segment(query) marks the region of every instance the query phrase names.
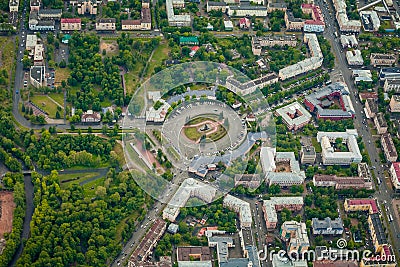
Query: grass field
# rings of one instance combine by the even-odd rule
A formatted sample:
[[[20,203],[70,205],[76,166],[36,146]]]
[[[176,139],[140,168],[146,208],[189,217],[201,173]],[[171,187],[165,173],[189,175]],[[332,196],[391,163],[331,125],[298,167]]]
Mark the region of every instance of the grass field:
[[[40,108],[46,112],[47,112],[49,117],[51,118],[55,118],[57,110],[57,105],[53,102],[45,95],[35,95],[31,97],[30,96],[30,101],[31,101],[35,104]]]
[[[311,140],[312,142],[313,147],[314,146],[316,154],[317,153],[321,153],[322,151],[321,145],[320,144],[314,136]]]
[[[0,36],[1,57],[0,58],[0,71],[1,71],[5,70],[8,74],[8,78],[11,80],[7,80],[7,84],[3,85],[1,85],[1,88],[7,88],[7,87],[9,83],[10,82],[14,80],[13,73],[12,71],[15,64],[15,42],[13,38],[8,37]],[[3,105],[7,105],[11,102],[11,98],[5,97],[2,96]]]
[[[103,177],[90,182],[84,185],[83,184],[84,194],[87,197],[93,197],[95,196],[96,188],[103,185],[106,178],[104,177]]]
[[[62,106],[64,106],[64,94],[62,93],[50,93],[49,96],[59,104]]]
[[[59,178],[60,184],[62,189],[64,189],[75,183],[78,184],[86,180],[96,176],[100,174],[97,172],[88,172],[90,173],[72,174],[59,174]]]
[[[140,73],[141,73],[144,67],[143,63],[137,62],[134,69],[129,71],[129,72],[124,75],[125,81],[126,90],[128,94],[131,93],[135,92],[138,86]]]
[[[172,154],[175,159],[178,160],[180,159],[180,157],[177,151],[171,146],[169,146],[168,148],[167,146],[167,151],[171,154]]]
[[[114,147],[114,151],[115,151],[118,157],[118,161],[121,166],[125,165],[126,161],[125,162],[125,158],[124,154],[125,155],[121,144],[120,143],[116,143]]]
[[[70,69],[68,68],[61,68],[57,67],[56,69],[55,67],[55,85],[57,86],[61,85],[61,83],[64,79],[66,82],[70,74]]]
[[[203,132],[199,131],[199,129],[204,127],[204,125],[200,125],[202,126],[196,126],[184,128],[184,133],[186,137],[193,141],[196,141],[200,139],[203,135],[212,130],[213,129],[209,129],[208,131]],[[224,136],[225,136],[227,132],[225,128],[221,125],[218,125],[217,131],[208,135],[206,141],[216,141],[220,139]],[[216,120],[211,119],[207,117],[198,117],[191,120],[187,123],[185,124],[188,126],[197,124],[206,121],[212,121],[216,122]]]
[[[154,72],[155,67],[160,66],[161,66],[166,59],[168,59],[168,55],[170,51],[170,49],[167,42],[163,40],[155,50],[153,56],[148,65],[146,78],[145,80],[155,73]]]

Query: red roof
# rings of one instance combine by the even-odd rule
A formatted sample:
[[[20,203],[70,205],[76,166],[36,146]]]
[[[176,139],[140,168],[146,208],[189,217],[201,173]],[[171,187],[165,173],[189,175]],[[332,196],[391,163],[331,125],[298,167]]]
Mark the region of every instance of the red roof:
[[[400,183],[400,162],[396,162],[392,163],[392,165],[395,171],[397,178],[397,179]]]
[[[375,199],[348,199],[347,201],[349,205],[370,205],[372,210],[372,213],[378,213],[378,210],[377,205]]]
[[[306,19],[305,24],[318,25],[324,25],[324,22],[315,20],[307,20]]]
[[[201,47],[197,46],[193,46],[191,49],[191,51],[196,51]]]
[[[247,18],[241,18],[239,21],[240,24],[250,24],[250,20]]]
[[[79,18],[62,18],[61,21],[61,23],[81,23],[81,19]]]

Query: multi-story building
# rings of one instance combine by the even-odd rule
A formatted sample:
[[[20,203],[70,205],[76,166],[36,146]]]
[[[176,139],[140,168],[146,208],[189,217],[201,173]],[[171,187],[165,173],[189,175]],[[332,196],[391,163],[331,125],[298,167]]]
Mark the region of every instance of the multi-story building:
[[[393,54],[372,53],[371,53],[370,58],[371,63],[369,63],[375,67],[380,66],[391,66],[396,63],[397,60],[395,55]]]
[[[9,0],[9,8],[10,12],[18,12],[19,6],[19,0]]]
[[[280,10],[281,11],[286,12],[287,8],[287,7],[286,3],[282,1],[281,2],[277,2],[269,1],[267,3],[267,9],[268,13],[270,13],[276,10]]]
[[[209,12],[213,10],[217,11],[220,10],[223,12],[225,12],[227,8],[228,7],[226,3],[222,1],[223,2],[207,1],[206,5],[206,9],[208,13]]]
[[[37,88],[43,87],[47,86],[46,71],[46,70],[45,66],[36,66],[36,65],[30,67],[30,84]]]
[[[390,171],[390,172],[392,184],[396,192],[400,192],[400,162],[394,162],[391,164]]]
[[[297,102],[293,102],[293,103],[278,109],[274,112],[276,116],[281,116],[283,121],[289,130],[296,130],[300,129],[309,123],[312,117],[310,113],[301,105]]]
[[[245,201],[228,194],[224,198],[223,202],[223,206],[233,210],[234,211],[239,214],[239,220],[242,228],[250,228],[252,223],[252,218],[250,205],[249,203]]]
[[[122,20],[121,23],[122,30],[150,30],[151,28],[151,13],[149,8],[142,8],[141,13],[141,19],[139,20]]]
[[[362,267],[395,267],[397,266],[396,261],[396,257],[390,245],[383,245],[376,251],[376,255],[375,255],[371,257],[364,257],[361,261],[359,266]]]
[[[337,82],[325,87],[311,94],[306,96],[304,102],[305,106],[312,112],[316,113],[318,119],[323,119],[336,120],[353,118],[355,114],[355,111],[349,95],[350,95],[349,89],[345,83]],[[337,108],[332,107],[336,101]]]
[[[312,261],[313,267],[359,267],[357,260],[350,260],[352,259],[344,260],[339,260],[325,259],[319,260],[320,259]]]
[[[362,156],[358,146],[357,139],[358,135],[357,130],[353,129],[347,129],[346,132],[317,132],[317,140],[321,143],[322,151],[322,160],[324,165],[349,165],[352,163],[360,163],[362,160]],[[340,137],[342,141],[347,147],[347,151],[335,151],[332,145]]]
[[[311,164],[311,165],[315,163],[316,157],[316,152],[314,147],[312,146],[302,146],[301,150],[300,151],[300,156],[301,164]]]
[[[388,126],[384,116],[383,113],[377,113],[375,117],[374,118],[374,123],[377,130],[378,134],[383,134],[387,132]]]
[[[26,50],[30,51],[34,51],[35,47],[38,43],[38,39],[37,35],[33,34],[27,34],[26,43]]]
[[[62,18],[61,21],[61,30],[64,31],[80,31],[81,29],[81,19],[79,18]]]
[[[38,14],[38,18],[41,20],[57,20],[61,19],[62,13],[62,9],[39,9]]]
[[[300,211],[302,208],[304,203],[302,197],[272,197],[268,200],[264,200],[262,210],[263,208],[264,217],[266,224],[267,229],[275,229],[278,221],[277,215],[277,211],[278,212],[285,208],[292,211]]]
[[[243,186],[251,189],[255,189],[259,187],[261,183],[261,176],[258,174],[235,174],[234,179],[235,183],[235,187],[240,185],[244,185]]]
[[[323,59],[323,55],[320,48],[316,34],[305,33],[304,36],[304,41],[308,46],[310,53],[311,57],[292,65],[286,67],[279,70],[279,77],[281,80],[285,80],[307,72],[317,69],[322,66]]]
[[[390,134],[388,133],[386,133],[381,135],[381,142],[382,146],[386,159],[390,162],[396,162],[398,157],[398,152],[397,154],[396,148],[394,144]]]
[[[389,68],[383,68],[380,70],[379,77],[381,81],[384,81],[388,79],[391,80],[399,80],[400,78],[400,68],[396,67],[393,67]]]
[[[372,185],[372,176],[369,168],[367,163],[359,163],[357,167],[358,175],[360,177],[364,178],[364,181],[367,182],[371,183],[371,187]]]
[[[389,106],[390,106],[391,113],[392,112],[400,112],[400,95],[392,95]]]
[[[378,105],[376,101],[376,99],[372,98],[367,98],[365,104],[365,111],[367,118],[375,118],[376,114],[377,112],[378,114]]]
[[[364,31],[378,31],[380,26],[381,26],[380,20],[378,14],[374,10],[370,11],[368,11],[364,10],[360,12],[361,21],[363,21],[363,25]]]
[[[184,1],[174,0],[166,0],[166,7],[167,15],[169,26],[175,26],[180,27],[187,26],[191,26],[191,18],[190,14],[183,14],[175,15],[174,8],[180,8],[184,7]]]
[[[313,234],[316,235],[340,235],[342,234],[344,230],[343,223],[340,217],[337,218],[333,220],[329,217],[324,218],[326,219],[320,220],[317,218],[312,218],[312,224]]]
[[[303,3],[301,6],[302,12],[306,14],[311,14],[312,16],[312,20],[305,20],[304,25],[304,32],[323,32],[325,28],[325,25],[323,15],[321,10],[319,6],[312,4]]]
[[[360,50],[354,50],[350,51],[347,51],[346,54],[347,63],[352,66],[362,66],[364,63]]]
[[[236,6],[228,6],[227,11],[228,16],[239,17],[251,16],[260,17],[266,17],[267,15],[267,9],[265,6],[245,5],[240,5]]]
[[[103,18],[96,21],[96,31],[115,31],[116,27],[116,19],[114,18]]]
[[[92,15],[96,15],[97,13],[98,5],[96,0],[79,0],[77,3],[77,11],[79,15],[89,14]]]
[[[343,48],[354,48],[358,47],[358,42],[355,36],[356,35],[341,35],[340,38],[341,44]]]
[[[369,213],[369,214],[373,214],[378,213],[378,207],[375,199],[346,199],[344,203],[344,208],[346,212],[366,211],[370,212]]]
[[[289,254],[294,253],[298,253],[295,255],[301,255],[309,249],[310,244],[305,223],[294,221],[286,221],[282,224],[280,234],[281,238],[287,245],[287,250]]]
[[[33,62],[35,66],[40,66],[45,65],[44,58],[44,49],[43,44],[36,44],[34,48]]]
[[[385,79],[384,83],[384,87],[383,87],[385,92],[395,91],[393,92],[397,93],[400,93],[400,79]]]
[[[92,110],[88,110],[82,114],[81,118],[81,122],[84,123],[99,123],[101,120],[101,116],[99,112],[95,112]]]
[[[347,16],[347,13],[345,0],[333,0],[333,2],[336,12],[336,18],[341,32],[355,32],[357,33],[360,32],[361,28],[361,22],[358,20],[349,20]]]
[[[267,36],[262,36],[258,37],[256,36],[252,37],[252,51],[254,55],[261,55],[262,49],[263,47],[284,46],[286,46],[284,45],[295,47],[297,44],[297,38],[289,35],[269,35]]]
[[[379,213],[372,213],[374,214],[369,214],[368,219],[368,224],[370,232],[371,238],[372,236],[372,241],[374,245],[375,251],[377,251],[384,245],[388,245],[388,241],[387,241],[385,232]]]
[[[314,186],[321,187],[336,187],[334,188],[338,190],[345,189],[372,189],[372,181],[368,180],[363,177],[338,177],[335,175],[327,175],[317,174],[313,176],[313,182]]]
[[[289,31],[302,31],[302,30],[304,26],[304,20],[300,18],[295,18],[292,12],[288,10],[286,10],[284,18],[285,20],[286,29]]]
[[[39,11],[41,2],[39,1],[41,0],[31,0],[30,3],[30,11]]]
[[[274,73],[269,73],[253,80],[247,81],[249,82],[242,83],[231,76],[229,76],[226,80],[226,88],[230,90],[236,94],[247,95],[253,93],[258,89],[260,89],[268,85],[278,82],[278,76]]]
[[[276,152],[274,148],[268,147],[262,147],[260,153],[260,160],[262,168],[266,178],[266,182],[270,185],[274,184],[278,184],[279,186],[284,187],[295,185],[299,185],[303,183],[305,179],[305,173],[301,170],[298,162],[295,157],[294,152]]]
[[[212,267],[212,254],[210,248],[206,246],[205,247],[195,246],[182,246],[177,248],[176,252],[178,267],[194,267],[199,265],[200,264],[204,267]]]

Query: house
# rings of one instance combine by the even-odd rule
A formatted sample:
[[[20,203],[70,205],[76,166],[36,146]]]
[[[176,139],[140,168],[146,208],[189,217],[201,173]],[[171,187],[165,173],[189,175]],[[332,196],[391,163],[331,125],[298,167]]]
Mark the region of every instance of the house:
[[[278,109],[274,112],[276,116],[281,116],[284,123],[287,126],[288,130],[292,130],[296,131],[300,129],[309,123],[312,117],[310,113],[301,105],[297,102],[293,102],[293,103]]]
[[[393,54],[372,53],[371,53],[370,58],[371,63],[369,63],[375,67],[380,66],[391,66],[396,63],[397,59],[395,55]]]
[[[228,20],[224,20],[224,25],[225,31],[233,31],[233,25],[232,21]]]
[[[96,0],[79,0],[77,4],[77,11],[79,15],[83,15],[87,14],[92,15],[96,15],[97,13],[98,5]]]
[[[357,139],[358,135],[357,130],[353,129],[347,129],[346,132],[317,132],[317,141],[320,142],[322,149],[322,161],[324,165],[349,165],[352,163],[360,163],[362,160],[362,156],[358,146]],[[339,151],[335,150],[332,144],[338,140],[339,137],[342,141],[342,145],[346,145],[346,151]]]
[[[392,184],[396,192],[400,192],[400,162],[393,162],[391,165],[390,169],[390,173]]]
[[[389,104],[391,112],[393,113],[396,112],[400,112],[400,95],[392,95],[391,99]]]
[[[292,12],[293,11],[286,10],[284,18],[285,20],[285,25],[287,30],[290,31],[302,31],[302,30],[304,26],[304,20],[300,18],[295,18]]]
[[[192,57],[194,56],[199,49],[201,47],[197,46],[194,46],[190,48],[191,52],[190,50],[189,56]]]
[[[44,87],[47,86],[46,71],[45,66],[41,66],[35,65],[30,67],[30,84],[34,86],[36,88]]]
[[[199,45],[198,37],[196,36],[188,36],[190,37],[181,36],[179,39],[179,43],[181,46],[184,45]]]
[[[61,31],[80,31],[81,29],[81,19],[79,18],[62,18],[61,21]]]
[[[365,104],[365,113],[367,118],[375,118],[376,114],[377,112],[378,114],[378,105],[376,101],[376,99],[372,98],[367,98]]]
[[[84,123],[99,123],[101,121],[101,117],[100,113],[96,112],[95,112],[92,110],[88,110],[82,114],[81,118],[81,122]]]
[[[249,19],[245,17],[246,18],[241,18],[239,21],[239,25],[240,29],[249,29],[251,27],[251,23],[250,19]]]
[[[383,134],[387,132],[388,126],[388,125],[384,116],[383,113],[377,113],[377,114],[374,118],[374,123],[377,130],[378,134]]]
[[[309,249],[310,244],[305,223],[294,221],[285,221],[281,227],[280,235],[282,240],[286,243],[287,251],[290,252],[299,253],[296,255],[301,255]]]
[[[386,133],[381,135],[381,142],[385,157],[389,162],[396,162],[398,157],[397,151],[390,134],[388,133]]]
[[[278,222],[277,212],[281,211],[285,208],[292,211],[300,211],[302,208],[304,203],[302,197],[272,197],[268,200],[264,200],[262,210],[263,208],[264,217],[266,224],[266,226],[268,230],[273,229],[275,229]]]
[[[116,19],[114,18],[103,18],[96,21],[96,31],[115,31],[116,29]]]
[[[340,217],[337,218],[333,220],[329,217],[324,218],[326,219],[320,220],[317,218],[312,218],[312,224],[313,234],[316,235],[340,235],[342,234],[344,230],[343,223]]]
[[[301,164],[314,164],[316,159],[316,152],[314,147],[312,146],[302,146],[301,150],[300,151],[300,156]]]

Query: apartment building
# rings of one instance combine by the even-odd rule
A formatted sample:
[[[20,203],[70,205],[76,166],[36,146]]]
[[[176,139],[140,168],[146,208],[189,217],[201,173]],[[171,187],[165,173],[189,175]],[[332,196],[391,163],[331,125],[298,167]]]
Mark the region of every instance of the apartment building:
[[[393,251],[391,246],[389,245],[384,245],[380,247],[379,246],[378,250],[374,256],[370,257],[364,257],[361,261],[359,266],[362,267],[395,267],[397,266],[396,262],[396,256]]]
[[[305,223],[294,221],[286,221],[282,224],[280,234],[281,238],[286,244],[288,253],[294,253],[292,252],[299,253],[296,255],[301,255],[309,249],[310,244]]]
[[[277,211],[278,212],[285,208],[290,210],[293,211],[300,211],[302,208],[304,203],[302,197],[272,197],[268,200],[264,200],[262,210],[263,208],[264,217],[266,224],[267,229],[275,229],[278,221],[277,215]]]
[[[378,207],[375,199],[346,199],[344,203],[344,208],[346,212],[366,211],[370,212],[369,213],[369,214],[373,214],[378,213]]]
[[[83,15],[87,14],[92,15],[97,15],[98,5],[96,0],[80,0],[78,1],[77,2],[77,11],[79,15]]]
[[[394,144],[390,134],[388,133],[386,133],[381,135],[381,142],[385,157],[389,162],[396,162],[398,157],[398,152],[397,154],[396,148]]]
[[[96,31],[115,31],[116,27],[116,19],[114,18],[103,18],[96,21]]]
[[[258,89],[260,89],[268,85],[278,82],[278,76],[274,73],[268,73],[270,74],[263,75],[258,78],[242,83],[231,76],[229,76],[226,80],[226,88],[237,94],[246,95],[253,93]]]
[[[269,1],[267,3],[267,9],[268,13],[270,13],[276,10],[280,10],[281,11],[286,12],[287,8],[287,7],[286,3],[282,1],[281,2],[277,2]]]
[[[207,13],[213,10],[217,11],[220,10],[225,13],[228,6],[225,2],[223,2],[207,1],[206,5],[206,9]]]
[[[258,188],[260,186],[261,182],[261,176],[258,174],[235,174],[234,179],[235,183],[235,187],[241,185],[247,188],[254,189]]]
[[[325,25],[323,15],[321,10],[319,6],[312,4],[303,3],[301,6],[302,12],[306,14],[311,14],[312,16],[312,20],[305,20],[304,25],[304,32],[323,32],[325,28]]]
[[[390,169],[390,173],[392,184],[396,192],[400,192],[400,162],[393,162],[391,165]]]
[[[391,80],[399,80],[400,78],[400,68],[396,67],[392,67],[388,68],[383,68],[380,70],[379,77],[381,81],[384,81],[388,79]]]
[[[393,64],[395,64],[397,60],[396,56],[393,54],[372,53],[371,53],[370,58],[371,63],[369,63],[375,67],[380,66],[393,66]]]
[[[342,48],[354,48],[358,47],[358,42],[356,37],[354,36],[356,35],[346,35],[342,34],[340,37],[340,41],[341,41]]]
[[[336,11],[336,18],[341,32],[353,32],[357,33],[360,32],[361,28],[361,22],[358,20],[350,20],[347,16],[346,4],[345,0],[333,0],[334,7]]]
[[[265,36],[256,37],[258,36],[256,36],[252,37],[252,51],[254,55],[261,55],[262,49],[265,47],[282,46],[286,46],[284,45],[295,47],[297,44],[297,38],[293,36],[287,35],[269,35]]]
[[[250,205],[249,203],[245,201],[228,194],[224,198],[223,202],[223,206],[234,211],[239,214],[239,218],[240,224],[242,228],[250,228],[252,223],[252,218]]]
[[[316,152],[314,147],[312,146],[302,146],[301,150],[300,151],[300,156],[301,164],[314,164],[316,159]]]
[[[18,12],[19,8],[19,0],[10,0],[9,3],[9,11],[12,12]]]
[[[236,6],[228,6],[227,10],[227,14],[230,16],[237,17],[244,17],[249,16],[262,17],[266,17],[267,15],[267,9],[265,6],[249,5],[240,5]]]
[[[387,242],[385,231],[379,214],[377,213],[372,213],[374,214],[369,214],[368,219],[368,224],[370,232],[371,238],[372,236],[372,241],[374,245],[375,251],[377,251],[384,245],[388,245],[388,240]]]
[[[327,175],[317,174],[313,176],[313,182],[314,186],[321,187],[335,187],[336,190],[347,189],[372,189],[372,184],[371,180],[366,179],[363,177],[338,177],[335,175]]]
[[[174,8],[183,8],[184,6],[184,1],[176,0],[166,0],[166,7],[167,15],[169,26],[183,27],[184,26],[191,26],[191,18],[190,14],[183,14],[175,15]]]
[[[304,26],[304,20],[300,18],[295,18],[293,14],[290,10],[286,10],[284,18],[285,20],[286,29],[289,31],[302,31],[302,30]]]
[[[30,67],[30,84],[34,86],[36,88],[44,87],[47,86],[46,71],[45,66],[37,66],[35,65]]]
[[[309,123],[312,118],[311,114],[301,105],[297,102],[293,102],[293,103],[278,109],[274,112],[276,116],[281,116],[284,123],[287,126],[288,130],[292,130],[296,131],[300,129]]]
[[[41,20],[57,20],[61,19],[62,13],[62,9],[39,9],[38,14],[38,18]]]
[[[79,18],[62,18],[61,21],[61,31],[80,31],[81,29],[81,19]]]
[[[40,7],[40,0],[31,0],[30,3],[30,11],[39,11]]]
[[[121,26],[122,30],[151,30],[151,12],[149,8],[142,8],[141,13],[141,19],[137,20],[122,20],[121,22]]]
[[[384,116],[383,113],[377,113],[375,117],[374,118],[374,123],[377,130],[378,134],[383,134],[387,132],[388,126],[388,125]]]
[[[365,104],[365,109],[367,118],[375,118],[375,117],[378,112],[378,105],[376,101],[376,99],[372,98],[367,98]]]
[[[346,58],[348,65],[353,66],[362,66],[364,63],[360,50],[353,50],[351,51],[347,51],[346,54]]]
[[[325,219],[320,220],[317,218],[312,218],[312,230],[314,235],[340,235],[343,233],[344,229],[342,219],[339,217],[333,220],[329,217],[323,218]]]
[[[384,87],[384,91],[387,92],[394,91],[396,93],[400,93],[400,79],[385,79],[383,89]]]
[[[45,65],[44,58],[44,52],[45,52],[43,44],[36,44],[34,48],[33,61],[33,62],[35,66],[40,66]]]
[[[393,113],[394,112],[400,112],[400,95],[392,95],[391,99],[389,104],[391,112]]]

